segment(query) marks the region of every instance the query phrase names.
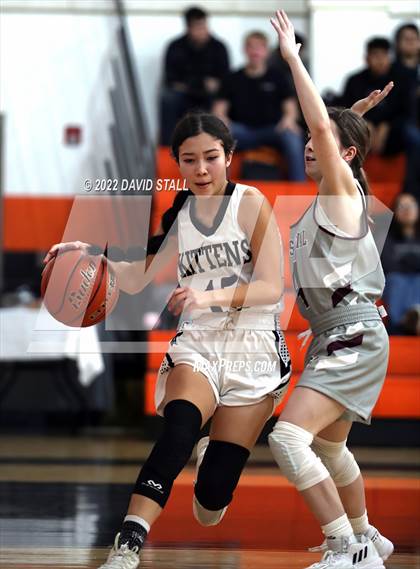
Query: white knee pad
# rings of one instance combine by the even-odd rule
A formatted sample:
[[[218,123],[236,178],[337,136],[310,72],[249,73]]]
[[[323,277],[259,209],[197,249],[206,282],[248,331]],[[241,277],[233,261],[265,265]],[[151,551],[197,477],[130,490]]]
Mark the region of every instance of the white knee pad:
[[[360,470],[355,460],[353,455],[346,446],[346,441],[336,442],[329,441],[316,436],[313,441],[312,448],[322,461],[326,467],[335,483],[338,488],[347,486],[356,480],[360,474]]]
[[[329,472],[310,447],[313,439],[313,435],[304,429],[293,424],[283,421],[278,421],[268,438],[270,447],[273,455],[282,472],[290,482],[294,484],[299,491],[305,490],[315,485],[329,477]]]

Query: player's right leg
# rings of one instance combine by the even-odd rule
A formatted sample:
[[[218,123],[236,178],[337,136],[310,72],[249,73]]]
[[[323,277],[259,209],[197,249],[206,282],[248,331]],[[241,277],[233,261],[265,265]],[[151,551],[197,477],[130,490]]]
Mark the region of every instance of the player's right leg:
[[[140,552],[146,539],[150,527],[159,516],[169,497],[174,481],[189,459],[202,427],[213,414],[216,404],[214,393],[207,379],[200,372],[194,372],[192,366],[181,364],[175,366],[170,372],[167,379],[164,403],[164,429],[140,472],[133,491],[126,517],[107,560],[99,569],[136,569],[140,562]]]
[[[218,408],[214,414],[209,438],[201,439],[197,446],[197,480],[194,491],[193,504],[193,512],[195,517],[200,524],[206,526],[216,525],[221,521],[230,503],[242,472],[251,451],[264,425],[273,412],[273,397],[267,396],[264,400],[253,405],[239,406],[223,406]]]

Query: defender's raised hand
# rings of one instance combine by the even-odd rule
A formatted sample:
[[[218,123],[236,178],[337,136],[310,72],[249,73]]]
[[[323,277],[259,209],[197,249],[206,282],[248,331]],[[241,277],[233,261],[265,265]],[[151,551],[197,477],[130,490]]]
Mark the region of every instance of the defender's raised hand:
[[[292,58],[297,57],[301,46],[301,44],[296,44],[294,28],[283,9],[276,12],[276,18],[271,18],[270,21],[272,25],[278,34],[280,51],[283,59],[287,61]]]
[[[375,90],[370,93],[367,97],[359,100],[352,105],[351,110],[362,116],[381,102],[390,92],[394,86],[394,84],[391,80],[382,90]]]

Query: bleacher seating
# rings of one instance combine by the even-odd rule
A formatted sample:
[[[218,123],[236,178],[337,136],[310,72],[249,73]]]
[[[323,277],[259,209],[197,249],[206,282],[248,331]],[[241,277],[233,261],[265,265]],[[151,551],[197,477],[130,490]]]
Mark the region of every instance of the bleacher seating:
[[[405,158],[402,154],[394,157],[368,156],[364,166],[374,195],[387,206],[391,206],[396,196],[400,191],[404,176],[405,164]],[[265,193],[273,188],[277,188],[276,195],[304,195],[308,193],[315,193],[315,186],[310,182],[302,184],[298,183],[253,181],[246,181],[251,185],[255,185]],[[157,152],[157,178],[163,178],[180,179],[179,169],[168,147],[158,147]],[[229,177],[233,180],[239,180],[242,161],[245,153],[235,152],[229,171]]]
[[[46,251],[52,243],[61,241],[74,200],[73,196],[36,197],[6,195],[4,199],[4,246],[6,251]],[[366,162],[366,168],[371,184],[373,194],[387,206],[391,207],[396,195],[399,193],[403,176],[405,160],[403,156],[382,158],[369,156]],[[276,196],[303,195],[312,195],[317,191],[312,183],[267,182],[259,181],[246,181],[251,185],[257,186],[272,202]],[[158,147],[156,154],[157,178],[181,180],[178,167],[171,155],[169,147]],[[172,191],[161,191],[155,193],[152,229],[157,227],[161,214],[172,203],[174,194]],[[243,153],[235,153],[228,176],[233,180],[238,180]],[[87,233],[83,221],[92,214],[85,215],[80,211],[82,221],[78,222],[79,239],[86,238],[80,233]],[[86,227],[92,227],[92,223],[87,220]]]

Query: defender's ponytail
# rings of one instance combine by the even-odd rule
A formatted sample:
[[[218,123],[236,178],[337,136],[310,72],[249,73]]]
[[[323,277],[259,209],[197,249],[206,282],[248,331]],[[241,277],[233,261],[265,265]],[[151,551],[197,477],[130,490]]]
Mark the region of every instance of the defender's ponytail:
[[[370,131],[366,121],[357,113],[349,109],[345,108],[329,107],[328,112],[330,119],[334,121],[337,127],[341,144],[345,149],[353,145],[356,149],[356,154],[350,163],[353,175],[359,182],[366,197],[371,193],[367,179],[363,168],[363,164],[370,147]]]

